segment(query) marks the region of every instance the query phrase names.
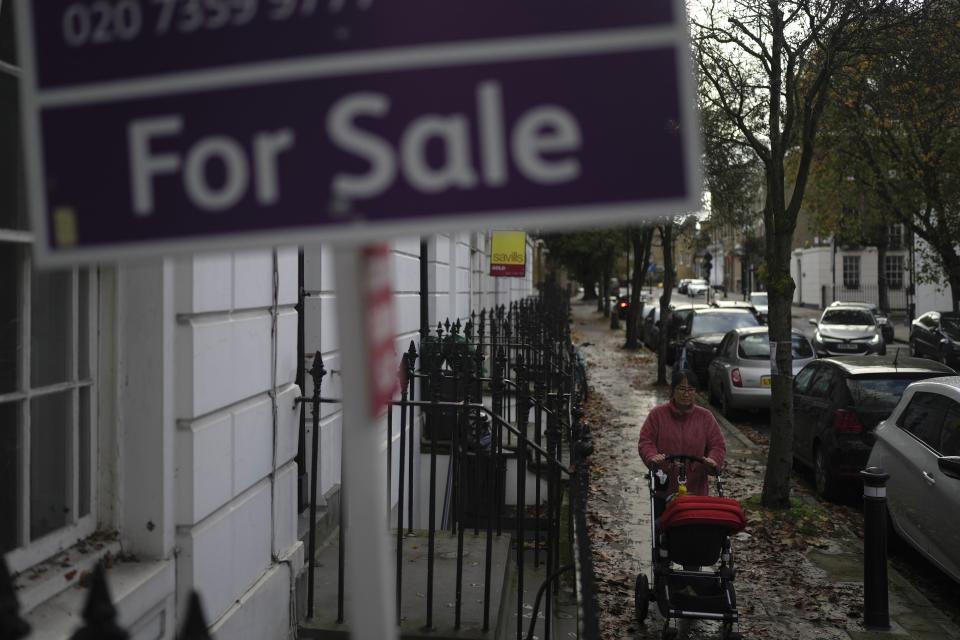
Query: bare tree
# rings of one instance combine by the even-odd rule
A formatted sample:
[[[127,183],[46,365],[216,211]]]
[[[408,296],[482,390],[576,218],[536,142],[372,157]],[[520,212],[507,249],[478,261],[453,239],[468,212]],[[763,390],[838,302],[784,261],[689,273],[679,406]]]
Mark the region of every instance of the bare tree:
[[[831,79],[864,32],[869,19],[886,0],[733,0],[721,3],[715,1],[691,11],[694,51],[702,85],[700,101],[731,124],[729,142],[755,153],[764,166],[765,204],[764,208],[766,279],[770,302],[769,333],[771,343],[777,343],[771,405],[771,440],[762,497],[764,506],[789,506],[793,430],[792,358],[791,347],[791,306],[795,285],[789,273],[793,234],[807,182],[819,123],[824,108]],[[785,174],[785,159],[790,152],[798,158],[790,177]],[[785,181],[794,186],[788,197]]]
[[[670,324],[670,308],[672,292],[674,285],[674,262],[673,249],[674,223],[670,222],[657,226],[661,240],[664,263],[664,271],[663,292],[660,298],[660,325],[658,351],[658,366],[657,385],[667,385],[666,369],[667,365],[667,352],[669,344],[668,328]]]
[[[639,325],[641,317],[641,311],[640,294],[646,274],[651,252],[651,247],[655,228],[651,226],[643,228],[631,228],[630,233],[630,240],[633,253],[632,286],[630,303],[628,309],[625,348],[634,349],[639,348]]]

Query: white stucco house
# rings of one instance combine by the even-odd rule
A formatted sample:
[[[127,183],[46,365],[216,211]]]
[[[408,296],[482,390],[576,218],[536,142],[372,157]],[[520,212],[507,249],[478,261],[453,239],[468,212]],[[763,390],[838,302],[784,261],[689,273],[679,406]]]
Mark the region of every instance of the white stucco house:
[[[298,396],[312,391],[296,385],[299,362],[308,367],[318,349],[328,371],[322,393],[337,397],[341,372],[351,364],[340,361],[332,248],[325,246],[297,247],[213,254],[53,272],[37,271],[31,261],[31,234],[18,218],[0,220],[0,254],[11,285],[0,292],[0,541],[5,560],[16,576],[21,613],[33,628],[33,639],[66,640],[78,625],[86,590],[79,586],[94,563],[107,557],[110,583],[121,621],[135,640],[170,639],[182,624],[188,593],[198,590],[214,637],[226,640],[278,640],[290,637],[298,621],[304,569],[302,474],[310,461],[303,445],[312,438],[309,418],[302,434]],[[397,240],[391,243],[397,356],[419,337],[422,304],[432,325],[446,317],[466,319],[472,311],[518,300],[534,292],[530,267],[523,278],[491,278],[489,274],[489,233],[463,233]],[[340,410],[325,404],[320,425],[319,490],[326,500],[335,500],[340,480]],[[527,240],[527,264],[532,262],[533,241]],[[384,429],[383,454],[398,441],[387,442]],[[5,204],[17,194],[0,191]],[[303,351],[298,351],[298,332],[303,331]],[[302,286],[303,308],[297,311]]]

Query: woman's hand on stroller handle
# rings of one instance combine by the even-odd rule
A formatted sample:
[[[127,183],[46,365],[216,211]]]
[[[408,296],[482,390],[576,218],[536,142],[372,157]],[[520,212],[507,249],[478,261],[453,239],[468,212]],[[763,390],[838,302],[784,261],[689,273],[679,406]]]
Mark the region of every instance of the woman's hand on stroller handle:
[[[713,475],[719,475],[719,469],[717,464],[712,458],[694,455],[682,454],[659,454],[650,460],[658,464],[661,461],[683,464],[687,462],[697,462],[706,465]],[[659,462],[657,458],[661,459]]]

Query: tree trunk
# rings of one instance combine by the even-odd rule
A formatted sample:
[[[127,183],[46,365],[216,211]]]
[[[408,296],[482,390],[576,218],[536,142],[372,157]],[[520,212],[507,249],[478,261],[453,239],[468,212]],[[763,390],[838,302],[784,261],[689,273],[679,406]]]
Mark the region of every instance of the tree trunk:
[[[611,310],[610,297],[613,293],[611,291],[610,283],[612,276],[612,268],[608,268],[603,271],[603,297],[601,301],[602,305],[601,310],[605,316],[609,316]]]
[[[629,349],[635,349],[639,347],[639,326],[642,313],[640,295],[647,268],[653,233],[653,228],[631,230],[631,239],[634,263],[632,273],[632,286],[630,304],[628,310],[625,347]]]
[[[595,285],[591,282],[589,283],[583,282],[584,292],[583,300],[587,301],[596,299],[599,297],[597,293]]]
[[[771,435],[761,503],[767,507],[788,507],[790,495],[790,476],[792,465],[794,429],[793,414],[792,338],[791,309],[795,285],[790,274],[791,246],[792,232],[786,233],[777,228],[774,234],[768,233],[766,259],[768,271],[767,281],[769,301],[768,331],[772,349],[776,342],[775,360],[778,372],[772,372],[772,388],[770,413]],[[785,214],[781,211],[778,217],[770,216],[775,220],[782,220]],[[775,228],[772,224],[768,224],[767,229]]]
[[[664,272],[663,293],[660,298],[660,324],[658,352],[657,385],[667,385],[666,369],[667,351],[669,343],[668,330],[670,319],[670,305],[674,283],[674,263],[672,242],[673,234],[673,224],[669,223],[659,227],[662,244],[662,248],[664,260]]]
[[[890,309],[885,264],[888,247],[888,240],[885,233],[881,233],[876,239],[878,267],[878,307],[885,315],[889,316]]]

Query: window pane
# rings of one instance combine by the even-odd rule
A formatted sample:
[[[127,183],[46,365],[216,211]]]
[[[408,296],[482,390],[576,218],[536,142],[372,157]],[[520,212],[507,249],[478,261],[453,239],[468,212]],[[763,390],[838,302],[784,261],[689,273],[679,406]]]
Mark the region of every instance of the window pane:
[[[18,386],[21,331],[20,315],[22,304],[20,267],[21,251],[16,245],[0,242],[0,394],[16,390]]]
[[[90,448],[91,444],[90,429],[91,422],[90,417],[90,387],[79,389],[79,461],[78,465],[79,471],[79,493],[78,516],[83,517],[90,513],[91,477],[91,463]]]
[[[70,296],[72,275],[70,271],[41,271],[33,270],[32,277],[31,323],[31,385],[35,387],[71,380],[71,355],[69,351],[71,341],[72,313]]]
[[[16,64],[16,48],[14,39],[13,18],[12,14],[13,8],[13,0],[0,0],[0,60],[12,64]]]
[[[899,423],[901,427],[912,433],[919,439],[935,450],[939,448],[941,428],[949,401],[944,397],[929,393],[918,392],[914,396],[910,404],[904,412]]]
[[[32,541],[65,525],[69,522],[71,497],[68,493],[68,472],[74,467],[70,462],[72,407],[72,390],[36,398],[30,401],[30,533]]]
[[[23,170],[20,152],[20,129],[18,113],[18,94],[17,83],[14,77],[0,72],[0,228],[26,230],[26,216]],[[4,38],[0,33],[0,44]]]
[[[951,403],[951,407],[947,413],[943,426],[939,450],[942,455],[947,456],[960,456],[960,407],[955,403]]]
[[[4,514],[0,518],[0,553],[4,553],[18,546],[21,510],[19,501],[20,489],[21,451],[22,447],[19,434],[19,403],[5,403],[0,405],[0,514]]]

